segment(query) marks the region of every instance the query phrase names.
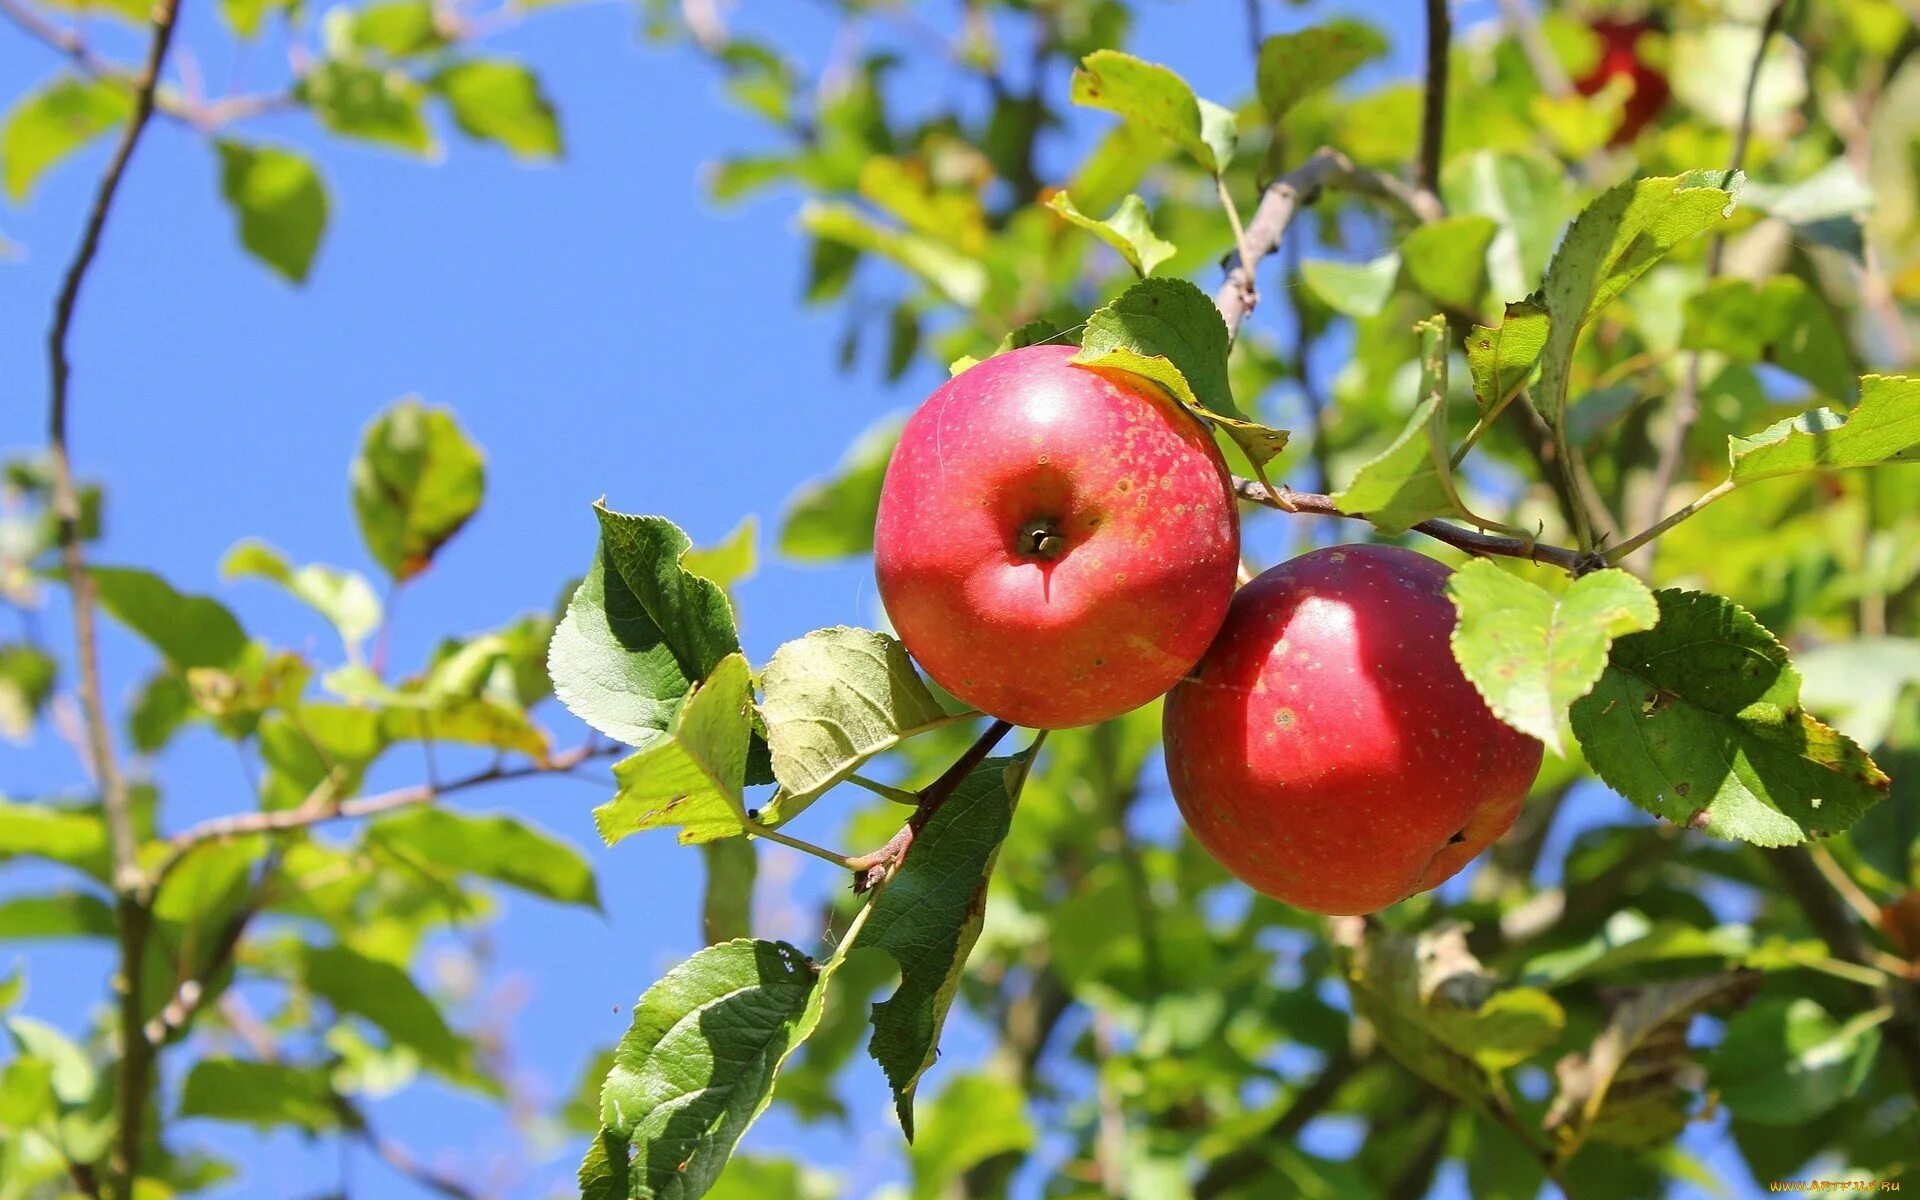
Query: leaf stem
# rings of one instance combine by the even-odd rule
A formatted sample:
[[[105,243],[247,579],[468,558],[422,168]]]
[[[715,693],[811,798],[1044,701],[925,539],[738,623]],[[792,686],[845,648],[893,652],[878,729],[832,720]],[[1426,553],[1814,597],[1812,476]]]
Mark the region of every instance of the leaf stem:
[[[919,804],[919,796],[915,792],[876,781],[857,773],[847,775],[846,782],[852,783],[881,797],[901,804],[914,805]]]
[[[854,860],[848,856],[810,842],[782,833],[773,827],[762,825],[757,822],[748,822],[747,827],[749,837],[760,838],[797,850],[846,869],[854,869]]]
[[[1735,489],[1736,485],[1732,478],[1728,478],[1689,503],[1640,533],[1633,536],[1607,552],[1605,558],[1609,565],[1616,564],[1649,542],[1660,536],[1673,527]]]
[[[1244,264],[1253,264],[1256,260],[1250,249],[1246,231],[1224,175],[1215,175],[1215,181],[1218,195],[1233,235],[1238,261]],[[1259,297],[1256,271],[1250,268],[1230,274],[1230,280],[1237,280],[1242,292],[1241,301],[1249,314],[1257,305]]]

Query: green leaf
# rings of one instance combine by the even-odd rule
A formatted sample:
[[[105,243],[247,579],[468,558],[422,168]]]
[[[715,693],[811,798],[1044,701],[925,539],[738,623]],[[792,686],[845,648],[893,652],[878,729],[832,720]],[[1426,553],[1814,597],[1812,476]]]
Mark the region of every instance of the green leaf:
[[[105,824],[97,808],[69,808],[46,804],[16,804],[0,800],[0,863],[18,857],[40,858],[67,865],[104,881],[111,869]]]
[[[1739,172],[1695,171],[1684,175],[1628,181],[1610,189],[1586,207],[1571,224],[1549,267],[1540,293],[1520,303],[1521,316],[1545,310],[1550,322],[1543,351],[1540,383],[1534,394],[1535,407],[1550,424],[1558,426],[1565,411],[1573,349],[1585,325],[1643,273],[1678,244],[1722,223],[1732,210],[1743,177]]]
[[[1155,278],[1133,284],[1111,303],[1090,315],[1082,336],[1081,351],[1072,361],[1077,365],[1098,367],[1109,363],[1116,352],[1126,351],[1137,359],[1164,358],[1178,376],[1184,390],[1167,377],[1154,379],[1181,399],[1199,406],[1214,414],[1237,419],[1243,417],[1231,398],[1228,369],[1229,338],[1224,322],[1209,298],[1197,287],[1185,279]],[[1137,366],[1117,368],[1139,374]]]
[[[419,1054],[421,1061],[444,1074],[460,1079],[471,1074],[472,1047],[450,1029],[436,1004],[421,991],[407,971],[391,963],[366,956],[340,945],[323,948],[303,947],[300,972],[306,986],[341,1012],[360,1016],[387,1035],[393,1044],[406,1047]]]
[[[1841,1025],[1816,1001],[1803,997],[1779,997],[1751,1006],[1728,1020],[1725,1036],[1712,1062],[1710,1077],[1722,1101],[1737,1118],[1773,1126],[1797,1125],[1814,1120],[1857,1092],[1867,1078],[1880,1045],[1879,1026],[1891,1016],[1891,1009],[1882,1007],[1859,1014]]]
[[[1590,765],[1606,784],[1654,815],[1722,837],[1768,846],[1793,844],[1845,830],[1886,793],[1888,779],[1856,744],[1808,715],[1800,705],[1800,679],[1782,646],[1745,609],[1718,595],[1670,589],[1655,593],[1661,615],[1653,631],[1628,635],[1615,642],[1600,682],[1571,708],[1572,726]]]
[[[1268,37],[1260,45],[1257,70],[1258,94],[1269,121],[1277,125],[1302,98],[1339,82],[1359,67],[1388,53],[1387,39],[1370,23],[1352,19],[1337,19],[1326,23]]]
[[[1211,173],[1221,175],[1233,154],[1237,135],[1232,111],[1197,97],[1190,85],[1172,69],[1113,50],[1102,49],[1085,56],[1071,81],[1071,99],[1074,104],[1101,109],[1143,125],[1179,146]]]
[[[397,58],[427,53],[445,47],[447,40],[439,26],[430,0],[385,0],[344,13],[346,20],[346,40],[355,48],[374,51]]]
[[[1514,728],[1545,743],[1558,757],[1568,756],[1559,728],[1570,705],[1591,690],[1606,666],[1608,648],[1617,636],[1653,628],[1660,614],[1652,594],[1636,577],[1615,568],[1580,576],[1557,596],[1486,559],[1466,562],[1448,581],[1448,591],[1460,613],[1451,640],[1454,656],[1495,715]]]
[[[689,570],[684,560],[692,545],[685,533],[666,518],[615,513],[602,503],[595,506],[608,558],[668,644],[689,681],[708,678],[723,659],[740,651],[732,607],[722,586]]]
[[[694,1200],[714,1185],[740,1137],[769,1103],[777,1070],[819,1021],[834,961],[821,968],[789,944],[741,939],[708,948],[689,958],[646,991],[634,1008],[631,1026],[620,1042],[602,1093],[602,1133],[582,1170],[583,1196]]]
[[[1798,375],[1827,396],[1851,402],[1856,389],[1856,370],[1843,333],[1835,324],[1827,305],[1796,276],[1775,276],[1759,284],[1739,278],[1714,281],[1686,300],[1686,322],[1680,343],[1683,348],[1723,353],[1742,363],[1770,363]]]
[[[889,259],[943,292],[951,302],[970,309],[979,303],[987,288],[988,276],[984,266],[935,239],[879,224],[864,212],[849,205],[808,202],[799,214],[800,226],[814,237]]]
[[[178,1115],[236,1122],[265,1128],[287,1124],[313,1133],[338,1128],[342,1114],[325,1068],[208,1057],[195,1063],[184,1082]]]
[[[627,744],[643,747],[662,737],[691,686],[664,634],[612,563],[603,536],[591,567],[575,592],[548,648],[548,668],[557,696],[568,710],[594,729]]]
[[[1396,288],[1402,259],[1398,253],[1389,253],[1370,261],[1363,262],[1311,259],[1300,263],[1300,284],[1334,312],[1359,319],[1371,318],[1379,315]]]
[[[424,117],[424,89],[403,71],[334,59],[320,63],[301,76],[295,96],[312,108],[321,123],[336,133],[424,156],[436,152],[435,138]]]
[[[1544,1120],[1562,1162],[1591,1140],[1629,1149],[1643,1149],[1670,1141],[1688,1120],[1688,1095],[1680,1078],[1693,1062],[1685,1036],[1693,1015],[1744,1003],[1758,986],[1761,976],[1750,972],[1735,972],[1640,988],[1626,994],[1613,1006],[1606,1024],[1588,1051],[1569,1055],[1557,1064],[1558,1093]]]
[[[678,826],[682,843],[706,842],[747,832],[743,791],[749,735],[750,681],[745,658],[735,653],[722,661],[705,682],[695,687],[675,717],[668,733],[613,767],[619,789],[614,799],[594,809],[595,825],[609,846],[643,829]]]
[[[1549,330],[1549,315],[1529,300],[1508,304],[1503,322],[1497,326],[1474,326],[1466,341],[1466,355],[1476,395],[1483,413],[1490,412],[1504,405],[1524,387],[1547,342]]]
[[[1339,918],[1333,931],[1355,1012],[1371,1023],[1382,1045],[1407,1068],[1435,1086],[1475,1106],[1501,1102],[1499,1086],[1493,1074],[1533,1056],[1559,1037],[1567,1019],[1559,1004],[1536,988],[1505,988],[1467,949],[1464,926],[1452,922],[1412,935],[1382,930],[1359,918]]]
[[[1025,1113],[1025,1096],[1018,1084],[982,1073],[956,1076],[929,1105],[921,1133],[910,1148],[914,1200],[939,1200],[973,1167],[1001,1155],[1032,1150],[1039,1135]]]
[[[222,580],[258,578],[277,584],[326,618],[338,631],[351,659],[358,661],[361,643],[378,629],[382,618],[382,604],[369,581],[357,572],[316,564],[294,568],[280,551],[260,540],[246,539],[232,547],[219,565]]]
[[[1151,226],[1147,207],[1138,195],[1130,194],[1126,196],[1112,215],[1103,221],[1083,214],[1075,206],[1067,191],[1057,191],[1048,200],[1046,205],[1072,224],[1092,233],[1120,253],[1137,274],[1144,278],[1153,274],[1154,269],[1177,252],[1177,247],[1157,236]]]
[[[1694,970],[1756,965],[1754,933],[1749,927],[1729,924],[1701,928],[1672,918],[1655,922],[1635,909],[1623,908],[1611,914],[1597,933],[1584,941],[1542,953],[1527,960],[1520,981],[1553,990],[1586,980],[1612,981],[1646,976],[1649,968],[1691,964]]]
[[[366,837],[370,843],[399,848],[412,859],[457,872],[484,877],[557,902],[598,908],[600,901],[591,865],[573,846],[506,814],[473,814],[425,805],[380,818],[368,827]]]
[[[778,549],[786,556],[808,562],[818,562],[870,553],[883,478],[903,423],[896,418],[890,418],[864,431],[842,458],[833,475],[805,483],[788,502],[779,534]]]
[[[887,751],[907,739],[966,717],[948,713],[927,687],[898,639],[869,630],[839,626],[807,634],[778,648],[762,675],[763,706],[774,775],[782,791],[763,816],[770,825],[789,820],[875,755]]]
[[[1402,241],[1400,251],[1402,266],[1409,280],[1435,301],[1451,311],[1469,313],[1478,311],[1488,283],[1487,252],[1500,226],[1490,217],[1475,214],[1448,217],[1416,227]]]
[[[265,835],[253,835],[196,846],[167,876],[153,901],[154,915],[162,920],[187,926],[206,921],[237,906],[249,881],[253,865],[267,852]]]
[[[520,63],[502,59],[469,59],[445,68],[434,77],[431,84],[445,99],[457,125],[469,136],[501,145],[518,158],[529,160],[555,160],[562,155],[562,138],[555,111],[533,72]]]
[[[100,606],[121,623],[154,646],[175,667],[182,670],[198,667],[230,668],[238,664],[248,645],[244,631],[229,609],[211,598],[180,593],[159,576],[136,568],[90,567],[90,574]]]
[[[1822,408],[1779,422],[1751,438],[1730,438],[1731,478],[1736,485],[1787,475],[1920,461],[1920,377],[1868,375],[1861,379],[1861,402],[1845,416]]]
[[[61,890],[43,894],[15,896],[0,902],[0,941],[49,938],[54,939],[85,937],[112,939],[117,929],[112,909],[93,893]]]
[[[862,944],[880,947],[900,965],[902,979],[891,997],[873,1007],[870,1054],[880,1063],[893,1090],[896,1110],[909,1142],[914,1136],[913,1100],[918,1081],[937,1056],[940,1033],[959,986],[967,957],[983,926],[988,883],[999,848],[1010,827],[1012,812],[1029,759],[1000,757],[985,760],[968,775],[915,836],[900,866],[886,885],[868,919]]]
[[[25,200],[42,173],[125,121],[133,110],[132,97],[116,83],[62,75],[19,99],[9,111],[0,130],[0,171],[9,198],[17,204]]]
[[[1331,498],[1340,512],[1364,517],[1384,532],[1396,535],[1429,518],[1465,512],[1454,486],[1449,459],[1446,422],[1448,342],[1445,317],[1433,317],[1415,326],[1421,341],[1420,397],[1405,428],[1385,450],[1361,466],[1347,487]]]
[[[373,558],[397,581],[405,581],[427,569],[436,553],[476,513],[484,491],[485,471],[482,455],[462,431],[450,409],[430,407],[411,396],[392,404],[368,425],[350,475],[353,504],[363,538]]]
[[[301,283],[307,278],[329,218],[330,202],[319,172],[307,158],[291,150],[220,139],[216,144],[221,161],[221,192],[234,214],[241,243],[248,251],[290,282]]]
[[[758,519],[749,514],[720,542],[708,547],[691,549],[682,556],[681,565],[691,574],[710,580],[730,592],[735,585],[753,577],[757,567],[757,547]]]
[[[57,665],[54,659],[36,646],[25,643],[0,643],[0,735],[20,743],[26,741],[43,707],[51,697],[57,675]]]
[[[757,873],[757,848],[750,839],[726,839],[705,844],[701,847],[706,869],[702,908],[702,930],[708,945],[752,936],[753,891]]]

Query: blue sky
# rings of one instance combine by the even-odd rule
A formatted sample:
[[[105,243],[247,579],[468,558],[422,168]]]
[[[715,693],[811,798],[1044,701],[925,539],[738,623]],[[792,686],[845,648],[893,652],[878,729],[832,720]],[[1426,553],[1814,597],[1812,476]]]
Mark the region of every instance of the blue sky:
[[[261,584],[221,585],[215,565],[235,540],[262,535],[296,558],[368,570],[346,501],[346,468],[365,422],[391,399],[411,392],[452,407],[489,456],[489,496],[478,517],[396,607],[392,661],[409,667],[445,632],[476,632],[551,602],[591,557],[597,496],[624,510],[667,513],[705,543],[755,512],[769,533],[788,494],[830,467],[857,432],[931,388],[940,374],[924,363],[890,389],[869,363],[850,376],[836,369],[840,316],[799,307],[804,255],[789,194],[718,213],[701,198],[700,169],[723,152],[768,144],[761,126],[721,101],[713,72],[694,54],[643,45],[632,7],[591,3],[543,10],[491,44],[537,66],[562,115],[568,154],[559,168],[526,168],[443,127],[444,160],[430,165],[321,138],[297,115],[249,125],[247,133],[313,148],[332,189],[333,217],[309,284],[289,288],[237,247],[210,146],[177,124],[156,121],[125,186],[74,335],[74,446],[81,471],[108,484],[108,525],[99,560],[160,569],[182,589],[219,594],[258,635],[332,655],[329,631]],[[599,849],[588,814],[604,791],[561,778],[467,794],[462,807],[514,811],[588,848],[600,873],[606,917],[510,895],[489,935],[496,967],[488,984],[519,997],[511,1025],[516,1074],[538,1100],[560,1101],[590,1053],[618,1037],[637,992],[698,945],[699,858],[663,835]],[[17,257],[0,267],[0,450],[30,449],[42,438],[46,312],[105,154],[97,148],[52,173],[24,207],[0,208],[0,231]],[[384,1133],[477,1180],[510,1158],[533,1164],[507,1191],[531,1196],[570,1177],[575,1147],[541,1158],[495,1109],[427,1083],[372,1108]],[[866,564],[819,570],[770,561],[738,591],[744,641],[757,662],[784,640],[825,624],[878,620]],[[1236,96],[1250,85],[1240,1],[1146,2],[1133,46],[1184,71],[1206,95]],[[247,1174],[224,1197],[313,1195],[334,1185],[341,1165],[334,1147],[207,1126],[188,1129],[241,1159]],[[851,1132],[799,1130],[776,1109],[748,1139],[753,1150],[806,1146],[805,1156],[868,1184],[898,1173],[897,1133],[872,1103]],[[170,827],[249,804],[229,746],[192,732],[158,764]],[[104,994],[104,948],[6,948],[29,962],[32,1012],[75,1030]],[[762,849],[762,933],[811,940],[784,897],[817,895],[831,880],[775,846]],[[46,732],[24,750],[5,746],[0,791],[27,797],[71,786],[79,777],[70,749]],[[750,21],[799,58],[818,63],[832,35],[821,5],[760,5]],[[188,0],[184,38],[216,85],[227,70],[261,75],[212,24],[212,5]],[[51,53],[0,26],[0,75],[9,99],[59,65]],[[124,698],[152,661],[133,639],[110,628],[105,647],[108,692]],[[355,1198],[420,1194],[357,1150],[349,1167]],[[878,1101],[885,1084],[863,1059],[847,1081],[849,1094]],[[397,754],[368,787],[414,783],[421,766]],[[1056,146],[1063,164],[1102,119],[1090,119]],[[979,1034],[960,1030],[944,1062],[964,1061]],[[46,614],[46,634],[63,645],[68,633],[58,602]],[[556,708],[547,713],[563,745],[580,730]],[[808,823],[824,839],[838,820],[823,804]],[[1293,9],[1273,4],[1270,28],[1303,22]],[[1408,70],[1414,49],[1404,38],[1387,70]],[[39,878],[13,867],[6,894]],[[1399,36],[1418,22],[1381,18]]]

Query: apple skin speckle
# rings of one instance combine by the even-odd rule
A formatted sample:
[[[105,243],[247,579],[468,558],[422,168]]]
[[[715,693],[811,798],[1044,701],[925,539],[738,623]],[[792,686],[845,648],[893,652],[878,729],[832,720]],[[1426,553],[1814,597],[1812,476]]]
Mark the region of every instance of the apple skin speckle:
[[[1219,634],[1194,674],[1169,693],[1163,719],[1169,780],[1183,816],[1199,842],[1233,874],[1265,895],[1313,912],[1343,916],[1373,912],[1446,881],[1510,827],[1542,762],[1542,745],[1496,719],[1454,662],[1448,640],[1457,615],[1442,586],[1450,569],[1424,555],[1392,546],[1353,545],[1315,551],[1264,572],[1238,593]],[[1303,709],[1292,697],[1313,696]]]

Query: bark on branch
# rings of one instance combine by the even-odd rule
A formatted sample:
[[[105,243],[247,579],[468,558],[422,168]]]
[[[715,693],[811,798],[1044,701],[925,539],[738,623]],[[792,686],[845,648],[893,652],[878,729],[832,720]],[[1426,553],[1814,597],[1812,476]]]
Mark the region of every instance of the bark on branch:
[[[1344,154],[1330,148],[1322,148],[1303,163],[1267,187],[1251,220],[1245,224],[1245,257],[1237,248],[1229,258],[1226,278],[1214,298],[1232,337],[1255,304],[1255,272],[1261,260],[1276,252],[1300,206],[1313,203],[1325,187],[1336,187],[1386,200],[1418,221],[1434,220],[1442,214],[1437,197],[1394,176],[1354,165]]]
[[[1476,556],[1521,558],[1578,573],[1602,565],[1602,561],[1573,549],[1526,539],[1490,534],[1438,519],[1431,519],[1412,526],[1415,531]],[[1279,502],[1259,481],[1235,478],[1232,485],[1238,498],[1284,511],[1365,520],[1365,516],[1342,512],[1328,495],[1281,488]]]

